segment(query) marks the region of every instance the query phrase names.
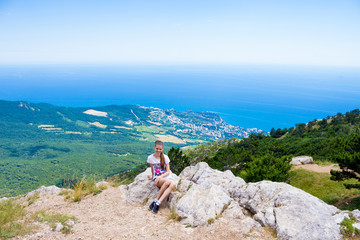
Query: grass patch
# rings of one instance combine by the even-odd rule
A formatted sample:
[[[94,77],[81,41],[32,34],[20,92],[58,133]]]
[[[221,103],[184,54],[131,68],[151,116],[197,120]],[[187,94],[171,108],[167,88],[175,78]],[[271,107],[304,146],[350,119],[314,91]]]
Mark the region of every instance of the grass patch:
[[[168,220],[172,220],[179,221],[182,219],[179,215],[174,208],[172,208],[170,213],[168,217]]]
[[[345,217],[343,221],[341,223],[341,233],[342,233],[344,237],[348,238],[352,238],[356,236],[357,238],[355,239],[359,239],[360,234],[360,230],[356,228],[355,228],[351,225],[356,222],[352,219],[347,218]]]
[[[275,239],[277,239],[277,234],[276,229],[273,229],[267,226],[263,227],[263,228],[266,232],[270,233],[271,236]]]
[[[35,214],[35,219],[40,222],[45,222],[49,223],[50,227],[54,230],[55,230],[57,223],[61,223],[63,225],[63,229],[60,231],[65,234],[69,234],[71,231],[71,227],[68,223],[68,220],[75,220],[75,217],[70,217],[66,215],[57,213],[49,213],[44,210],[41,210]]]
[[[80,201],[86,196],[91,194],[96,195],[100,193],[108,187],[104,184],[99,185],[97,188],[96,183],[94,176],[87,179],[85,177],[80,180],[77,180],[72,186],[72,190],[74,191],[67,191],[64,199],[67,200],[71,200],[75,202],[79,202]]]
[[[347,210],[352,211],[356,209],[359,209],[360,205],[360,197],[355,197],[357,198],[352,199],[348,201],[347,201],[339,206],[337,207],[342,210]]]
[[[22,205],[13,199],[8,200],[0,201],[0,238],[4,239],[13,237],[26,235],[32,231],[32,228],[30,228],[26,219],[26,212],[23,205]]]
[[[28,204],[28,206],[32,205],[38,198],[39,200],[40,194],[41,193],[37,192],[35,193],[31,196],[27,198]]]
[[[356,189],[346,189],[343,183],[355,183],[357,180],[348,180],[343,182],[339,182],[330,180],[330,174],[326,173],[318,173],[309,171],[302,169],[297,169],[290,171],[294,173],[289,177],[288,183],[293,186],[301,189],[324,201],[329,204],[336,204],[340,200],[348,198],[355,195],[360,194],[360,190]]]
[[[209,225],[215,222],[215,219],[214,218],[210,218],[209,220],[208,218],[208,223]]]
[[[71,190],[67,189],[63,189],[59,194],[59,196],[63,196],[64,195],[65,196],[71,194]]]

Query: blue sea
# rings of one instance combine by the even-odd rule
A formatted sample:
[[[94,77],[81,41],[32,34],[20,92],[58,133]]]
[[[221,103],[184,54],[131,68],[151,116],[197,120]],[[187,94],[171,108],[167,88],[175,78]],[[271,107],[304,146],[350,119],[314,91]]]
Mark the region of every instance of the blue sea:
[[[272,128],[289,128],[298,123],[303,123],[360,108],[360,68],[354,68],[253,65],[225,66],[217,65],[199,65],[187,66],[155,65],[151,66],[139,65],[1,65],[0,69],[0,99],[15,101],[21,100],[37,103],[43,102],[61,106],[80,107],[92,107],[108,105],[136,104],[161,108],[172,108],[178,111],[211,111],[217,113],[227,122],[231,124],[248,128],[257,128],[268,132]]]

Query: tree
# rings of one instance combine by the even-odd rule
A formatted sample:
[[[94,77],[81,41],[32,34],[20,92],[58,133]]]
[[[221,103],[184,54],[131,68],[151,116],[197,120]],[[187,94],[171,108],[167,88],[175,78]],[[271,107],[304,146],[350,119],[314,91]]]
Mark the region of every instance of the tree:
[[[293,133],[295,136],[302,137],[304,133],[306,125],[303,123],[299,123],[301,124],[296,124],[296,128],[294,129]]]
[[[168,157],[169,157],[171,161],[170,166],[171,171],[177,175],[179,175],[184,168],[190,165],[190,163],[189,158],[179,149],[181,148],[176,148],[172,147],[169,151],[168,153]]]
[[[341,171],[331,170],[331,180],[340,181],[347,179],[355,179],[360,181],[360,134],[353,134],[349,139],[340,141],[340,142],[343,147],[344,151],[338,155],[335,159],[339,164]],[[356,188],[360,189],[360,183],[356,184],[344,184],[346,188]]]
[[[289,171],[291,169],[290,160],[286,157],[276,158],[271,154],[267,154],[263,156],[255,159],[247,164],[244,178],[246,182],[255,182],[265,180],[267,180],[279,182],[283,182],[287,180],[290,176]]]

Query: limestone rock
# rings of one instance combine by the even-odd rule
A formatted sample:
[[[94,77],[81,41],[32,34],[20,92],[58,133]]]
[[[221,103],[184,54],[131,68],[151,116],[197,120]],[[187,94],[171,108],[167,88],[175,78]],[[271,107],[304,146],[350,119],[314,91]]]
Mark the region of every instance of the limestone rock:
[[[241,206],[251,211],[254,215],[254,219],[258,221],[264,226],[269,226],[277,230],[277,237],[283,239],[311,239],[313,240],[340,239],[340,233],[339,226],[333,215],[339,211],[336,207],[328,205],[321,200],[301,190],[284,183],[278,183],[267,181],[262,181],[257,183],[249,183],[236,193],[234,197],[239,202]]]
[[[226,208],[222,214],[223,217],[230,219],[244,219],[245,217],[244,213],[243,212],[243,208],[239,206],[238,202],[232,201],[230,205]]]
[[[182,223],[194,226],[207,225],[210,218],[215,219],[217,215],[221,214],[224,207],[227,203],[228,205],[231,199],[225,191],[220,186],[212,184],[213,183],[204,182],[200,184],[194,184],[189,190],[183,197],[179,199],[174,208],[182,219]]]
[[[296,156],[298,157],[293,157],[291,162],[289,163],[295,165],[308,164],[313,163],[313,158],[310,156]]]
[[[352,211],[352,215],[358,220],[356,221],[360,221],[360,210],[358,209],[356,209]]]
[[[303,191],[285,183],[280,183],[265,181],[254,183],[245,183],[243,179],[236,177],[229,171],[222,172],[210,168],[207,163],[199,163],[195,166],[191,166],[184,169],[176,180],[181,179],[175,191],[171,193],[165,206],[172,208],[182,217],[182,223],[186,225],[198,226],[208,224],[209,219],[214,219],[221,214],[224,217],[214,221],[229,221],[240,225],[244,228],[244,224],[249,227],[249,231],[253,228],[260,228],[264,225],[276,230],[278,239],[295,239],[330,240],[341,239],[340,224],[349,213],[340,210]],[[151,173],[149,167],[145,172],[138,175],[127,191],[128,201],[133,202],[143,203],[147,200],[151,201],[157,194],[158,188],[152,186],[152,181],[147,179],[147,175]],[[353,211],[353,215],[357,215],[358,211]]]
[[[64,223],[67,225],[71,227],[75,225],[76,223],[76,221],[71,219],[69,219]]]
[[[25,195],[25,198],[28,198],[32,196],[37,193],[41,196],[48,194],[58,194],[60,193],[62,189],[53,185],[51,186],[47,186],[49,187],[42,186],[38,189],[30,192]]]
[[[57,223],[55,229],[54,227],[54,231],[60,232],[64,227],[61,223]]]
[[[181,179],[189,180],[195,183],[200,184],[204,182],[210,183],[221,187],[225,190],[230,193],[243,185],[245,185],[245,181],[239,177],[235,177],[232,172],[228,170],[224,172],[210,168],[207,163],[203,162],[199,162],[196,166],[192,167],[186,167],[180,175]]]
[[[101,181],[95,184],[97,185],[94,186],[98,187],[102,186],[100,185],[107,186],[109,183],[103,180],[104,181]]]
[[[153,201],[156,197],[159,190],[158,186],[153,186],[153,181],[148,179],[148,175],[151,175],[151,168],[149,167],[144,172],[140,174],[135,178],[134,182],[130,184],[128,189],[127,192],[127,202],[132,203],[145,203]],[[173,177],[175,183],[178,184],[180,178],[173,173],[172,174],[172,179]],[[163,205],[169,204],[170,200],[172,194],[170,194],[169,199],[166,204]]]

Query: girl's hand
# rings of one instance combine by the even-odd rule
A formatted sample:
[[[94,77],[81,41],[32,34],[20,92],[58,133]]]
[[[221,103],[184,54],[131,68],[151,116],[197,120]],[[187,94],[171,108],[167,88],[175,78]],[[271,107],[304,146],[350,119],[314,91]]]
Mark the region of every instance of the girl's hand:
[[[147,176],[149,180],[152,180],[153,179],[152,175],[149,175]]]
[[[156,178],[153,184],[155,186],[157,186],[158,180],[159,182],[158,178]]]
[[[156,177],[156,178],[153,185],[156,186],[157,186],[158,183],[161,177],[162,176],[160,176]]]

